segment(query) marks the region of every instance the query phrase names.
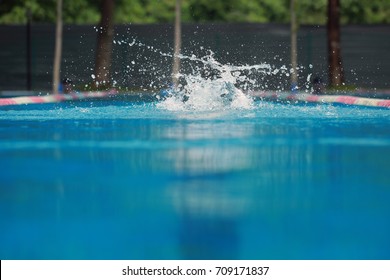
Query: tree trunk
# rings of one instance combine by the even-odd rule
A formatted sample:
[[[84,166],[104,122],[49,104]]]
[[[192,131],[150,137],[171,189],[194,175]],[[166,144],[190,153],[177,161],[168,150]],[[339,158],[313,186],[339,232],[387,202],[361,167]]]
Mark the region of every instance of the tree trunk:
[[[181,0],[176,0],[175,16],[174,37],[174,52],[173,69],[172,76],[173,86],[176,88],[178,85],[178,75],[180,71],[180,59],[179,57],[181,49]]]
[[[327,30],[328,44],[329,82],[329,86],[341,86],[344,82],[344,76],[341,56],[340,37],[340,0],[328,0],[328,15]]]
[[[102,0],[101,13],[101,18],[99,26],[97,32],[98,32],[96,53],[95,66],[95,83],[98,88],[105,87],[111,84],[111,76],[110,71],[111,67],[112,45],[114,34],[113,16],[114,14],[115,0]]]
[[[57,14],[56,29],[55,50],[54,56],[53,77],[53,82],[52,93],[54,94],[58,94],[59,85],[60,81],[60,70],[61,66],[62,48],[62,25],[63,27],[62,18],[62,0],[57,0]]]
[[[31,65],[32,57],[31,58],[32,54],[31,48],[32,44],[31,35],[32,31],[31,29],[32,15],[31,10],[27,7],[26,14],[27,19],[26,32],[26,70],[27,90],[31,92],[32,86],[32,69]]]
[[[298,88],[298,75],[297,71],[298,61],[297,55],[298,57],[297,48],[297,36],[298,26],[296,17],[295,6],[295,0],[290,0],[290,4],[291,22],[290,24],[291,26],[291,67],[292,71],[291,76],[291,90],[295,92]]]

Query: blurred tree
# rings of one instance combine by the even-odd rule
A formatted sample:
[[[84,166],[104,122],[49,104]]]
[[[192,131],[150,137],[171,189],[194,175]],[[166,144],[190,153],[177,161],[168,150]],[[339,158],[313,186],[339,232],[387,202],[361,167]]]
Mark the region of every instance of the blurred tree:
[[[212,21],[227,22],[268,22],[289,23],[289,0],[210,0],[182,0],[182,19],[186,22],[208,22]],[[169,0],[116,0],[115,23],[144,23],[173,22],[174,18],[175,1]],[[25,11],[28,7],[32,12],[34,22],[55,22],[55,0],[2,0],[0,7],[0,24],[26,23]],[[345,24],[352,23],[390,23],[390,0],[342,0],[341,5],[341,23]],[[63,6],[63,18],[65,23],[83,24],[88,23],[98,24],[100,18],[99,1],[93,0],[65,0]],[[298,0],[297,5],[297,18],[301,24],[326,24],[326,18],[327,0]]]
[[[231,8],[232,0],[221,1],[217,1],[200,0],[196,1],[192,1],[190,5],[190,10],[191,10],[190,14],[193,20],[197,22],[206,21],[224,21],[226,16],[230,12]]]
[[[296,1],[294,0],[290,0],[290,15],[291,19],[290,26],[291,51],[291,90],[295,92],[298,88],[298,72],[297,70],[298,62],[297,37],[298,29],[298,23],[296,17]]]
[[[232,0],[217,0],[213,1],[203,0],[188,0],[189,4],[188,8],[190,16],[190,21],[200,22],[213,21],[226,22],[224,21],[235,22],[257,22],[280,21],[287,22],[289,11],[289,1],[283,0],[265,0],[261,1],[245,0],[238,1]]]
[[[63,24],[62,15],[63,1],[61,0],[57,0],[57,4],[56,23],[55,49],[54,56],[53,77],[52,93],[54,94],[58,94],[59,87],[60,81],[60,71],[61,67],[62,49],[62,34]]]
[[[110,71],[111,67],[112,45],[114,34],[114,20],[113,16],[114,14],[115,0],[101,0],[101,19],[99,25],[97,29],[97,42],[95,64],[95,80],[97,88],[103,88],[109,86],[111,83]]]
[[[100,1],[92,0],[65,0],[63,5],[64,21],[66,23],[79,24],[92,23],[98,23],[101,15],[100,12],[100,7],[99,5]]]
[[[318,24],[322,25],[326,24],[327,19],[326,14],[327,4],[327,0],[318,0],[314,1],[310,0],[299,0],[297,3],[297,16],[301,24]]]
[[[340,35],[340,0],[328,0],[328,22],[327,24],[328,54],[329,80],[329,86],[341,86],[344,82],[344,74],[341,56]]]
[[[341,3],[341,23],[350,23],[357,24],[366,23],[370,24],[381,23],[390,23],[390,0],[342,0]]]
[[[25,13],[26,9],[30,9],[32,14],[32,20],[35,22],[50,22],[54,23],[56,20],[56,0],[48,0],[44,1],[40,0],[1,0],[0,11],[0,23],[6,24],[25,23],[26,21]],[[63,4],[63,16],[64,22],[69,23],[83,24],[84,23],[96,23],[99,19],[99,7],[97,1],[89,0],[66,0]]]
[[[45,22],[43,21],[51,22],[55,22],[56,16],[56,1],[23,0],[2,0],[0,7],[0,23],[25,23],[27,19],[25,15],[28,8],[31,11],[32,21],[39,22]]]
[[[134,0],[118,0],[116,4],[117,4],[118,9],[116,9],[115,20],[115,22],[120,23],[138,22],[153,23],[152,19],[147,17],[147,15],[144,1]]]
[[[175,0],[161,0],[157,1],[149,0],[147,5],[146,6],[146,16],[149,20],[153,19],[153,22],[168,22],[172,23],[174,21],[175,17]]]
[[[180,57],[179,57],[181,50],[181,0],[176,0],[175,13],[174,37],[174,54],[173,61],[172,80],[173,84],[176,89],[178,87],[179,77],[178,77],[180,70]]]

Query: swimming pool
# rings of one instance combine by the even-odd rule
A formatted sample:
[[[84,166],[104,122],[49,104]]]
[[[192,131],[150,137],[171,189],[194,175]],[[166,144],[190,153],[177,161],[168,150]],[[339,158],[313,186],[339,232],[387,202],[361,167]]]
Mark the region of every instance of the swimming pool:
[[[251,108],[232,110],[167,110],[152,102],[129,102],[125,100],[97,100],[54,104],[31,104],[27,106],[8,106],[0,108],[0,156],[1,176],[0,199],[0,259],[390,259],[390,131],[389,127],[390,109],[327,105],[293,105],[257,102]]]

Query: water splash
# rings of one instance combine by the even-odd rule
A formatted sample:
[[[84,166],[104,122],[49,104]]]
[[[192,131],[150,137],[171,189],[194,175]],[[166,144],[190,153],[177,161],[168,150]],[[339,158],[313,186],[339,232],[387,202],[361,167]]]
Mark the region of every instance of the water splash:
[[[267,64],[248,66],[239,66],[219,63],[215,58],[215,54],[209,50],[209,54],[201,58],[199,58],[194,55],[190,56],[180,55],[181,61],[192,63],[192,72],[188,74],[179,74],[180,83],[176,89],[171,90],[171,93],[161,105],[169,109],[173,109],[210,110],[243,109],[248,109],[252,108],[253,104],[251,97],[243,93],[239,85],[247,83],[254,83],[246,72],[254,71],[266,74],[271,70],[271,66]],[[183,105],[177,102],[185,103]]]
[[[199,57],[194,54],[190,55],[181,54],[179,57],[182,65],[182,71],[178,76],[179,84],[175,87],[167,85],[165,89],[159,92],[156,96],[161,101],[158,107],[170,110],[194,110],[209,111],[235,109],[251,109],[253,106],[253,101],[251,97],[243,92],[249,91],[248,90],[261,87],[261,78],[270,75],[279,75],[282,73],[288,74],[288,70],[285,66],[277,69],[269,64],[264,63],[253,65],[238,65],[224,64],[218,61],[215,57],[215,53],[210,50],[205,56]],[[117,40],[113,43],[120,45],[125,44],[131,47],[138,47],[160,55],[164,57],[174,57],[169,53],[165,53],[152,46],[147,45],[134,39],[129,42],[125,40]]]
[[[185,81],[179,85],[176,89],[169,90],[167,96],[165,96],[159,106],[161,108],[165,108],[169,110],[202,110],[206,111],[225,110],[230,108],[243,109],[249,109],[253,106],[251,98],[246,95],[231,82],[227,82],[224,78],[220,77],[212,79],[210,78],[205,78],[200,75],[185,75],[181,74],[180,78]]]

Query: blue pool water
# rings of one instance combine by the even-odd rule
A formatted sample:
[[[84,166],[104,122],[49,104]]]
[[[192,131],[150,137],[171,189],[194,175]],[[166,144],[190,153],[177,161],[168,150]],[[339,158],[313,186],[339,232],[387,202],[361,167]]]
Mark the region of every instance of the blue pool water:
[[[0,224],[0,259],[390,259],[390,110],[371,108],[324,105],[290,105],[257,102],[252,109],[208,111],[168,110],[158,107],[156,103],[130,102],[117,100],[7,107],[0,108]]]

